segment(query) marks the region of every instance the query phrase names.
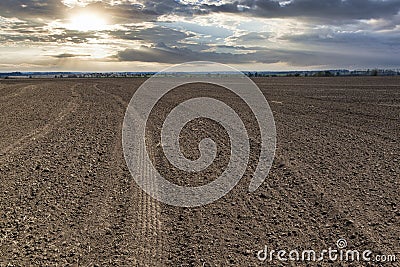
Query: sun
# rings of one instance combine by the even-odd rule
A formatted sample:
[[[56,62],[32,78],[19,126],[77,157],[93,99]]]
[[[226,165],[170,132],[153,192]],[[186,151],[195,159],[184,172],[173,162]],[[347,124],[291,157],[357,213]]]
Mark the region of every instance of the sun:
[[[92,13],[81,13],[71,16],[70,21],[68,25],[68,28],[72,30],[83,31],[96,31],[105,30],[108,26],[107,20],[103,18],[100,14]]]

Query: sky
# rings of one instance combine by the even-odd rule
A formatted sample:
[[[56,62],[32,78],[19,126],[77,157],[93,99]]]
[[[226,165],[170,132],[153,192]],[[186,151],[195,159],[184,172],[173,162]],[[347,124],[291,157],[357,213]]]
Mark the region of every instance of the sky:
[[[286,1],[270,0],[153,0],[0,0],[0,71],[158,71],[174,64],[203,60],[227,64],[242,70],[300,70],[335,69],[400,68],[400,0],[290,0]]]

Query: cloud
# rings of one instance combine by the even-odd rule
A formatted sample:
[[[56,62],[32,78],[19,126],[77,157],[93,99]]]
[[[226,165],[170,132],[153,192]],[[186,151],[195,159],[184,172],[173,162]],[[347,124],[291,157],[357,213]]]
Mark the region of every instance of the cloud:
[[[29,49],[48,64],[60,64],[64,60],[70,62],[78,62],[80,57],[86,57],[85,61],[108,62],[110,55],[115,55],[113,61],[128,64],[130,61],[173,64],[196,60],[207,60],[230,64],[266,64],[282,62],[295,66],[351,66],[362,67],[374,65],[400,66],[395,54],[400,53],[400,0],[294,0],[288,1],[266,0],[109,0],[0,0],[0,52],[10,63],[19,51]],[[99,31],[78,31],[68,27],[68,17],[74,14],[92,11],[103,16],[111,25]],[[21,56],[18,62],[26,58]]]
[[[29,0],[2,0],[0,3],[0,15],[6,17],[15,17],[27,19],[41,18],[54,19],[59,17],[63,15],[67,8],[61,1],[57,0],[43,0],[39,1]]]
[[[162,43],[170,44],[174,43],[175,44],[180,41],[194,36],[194,34],[183,31],[173,29],[163,26],[151,25],[153,26],[146,27],[128,26],[123,30],[117,30],[107,32],[115,38],[126,40],[134,40],[145,41],[148,43],[159,43],[164,42]]]
[[[391,55],[383,53],[371,53],[365,50],[349,49],[346,52],[339,49],[324,49],[323,47],[314,50],[308,49],[299,49],[295,50],[285,49],[261,49],[257,51],[238,54],[203,51],[193,51],[187,48],[169,47],[162,43],[151,47],[143,46],[138,49],[128,49],[118,52],[115,57],[120,61],[156,62],[160,63],[177,64],[189,61],[211,61],[229,64],[241,64],[260,63],[264,64],[279,63],[286,63],[293,66],[321,66],[337,68],[345,66],[348,67],[360,64],[367,67],[386,66],[394,67],[398,65],[398,60]]]
[[[247,0],[221,5],[204,5],[214,12],[222,12],[246,14],[269,18],[299,17],[300,18],[316,18],[324,20],[355,20],[377,18],[386,18],[392,16],[397,15],[400,10],[400,1],[396,0],[328,0],[324,1],[318,0],[293,0],[286,4],[281,4],[277,1],[271,0]]]
[[[116,58],[120,61],[159,62],[160,63],[177,64],[190,61],[212,61],[227,64],[237,64],[260,63],[268,64],[282,62],[288,62],[299,65],[312,63],[314,65],[319,65],[321,62],[311,62],[309,58],[313,58],[313,52],[308,51],[292,51],[281,49],[280,50],[262,49],[254,52],[238,53],[223,53],[211,51],[194,51],[185,47],[169,47],[162,43],[152,46],[142,46],[138,49],[127,49],[117,53]],[[236,51],[241,47],[236,47]]]
[[[76,6],[67,10],[67,14],[75,14],[81,12],[95,12],[103,15],[107,17],[111,23],[118,24],[125,24],[140,23],[146,21],[155,21],[157,18],[157,13],[150,12],[144,9],[144,5],[133,4],[123,1],[118,4],[112,4],[107,1],[96,1],[98,2],[89,3],[83,7],[81,6]]]
[[[88,57],[91,55],[77,54],[64,53],[56,55],[51,55],[51,57],[62,59],[65,58],[83,57]]]
[[[146,46],[142,46],[138,49],[128,49],[118,52],[117,56],[118,60],[123,61],[131,61],[152,62],[167,63],[174,64],[181,63],[189,61],[195,61],[206,60],[215,61],[223,63],[238,63],[246,61],[247,62],[252,60],[246,55],[237,55],[229,53],[203,52],[199,52],[193,51],[187,48],[168,47],[163,43],[156,44],[158,45],[148,47]]]
[[[169,14],[177,14],[181,16],[192,16],[204,14],[209,14],[214,12],[231,13],[269,18],[277,18],[292,17],[338,21],[387,18],[397,15],[400,10],[400,1],[396,0],[328,0],[324,1],[318,0],[296,0],[286,1],[285,4],[275,0],[262,0],[220,1],[188,1],[166,0],[140,0],[133,2],[128,0],[124,1],[75,1],[43,0],[39,1],[31,0],[2,0],[0,3],[0,15],[8,17],[12,16],[30,18],[40,17],[45,18],[60,18],[66,13],[83,9],[96,9],[104,11],[110,14],[119,23],[123,21],[142,20],[150,21],[155,19],[159,16]]]

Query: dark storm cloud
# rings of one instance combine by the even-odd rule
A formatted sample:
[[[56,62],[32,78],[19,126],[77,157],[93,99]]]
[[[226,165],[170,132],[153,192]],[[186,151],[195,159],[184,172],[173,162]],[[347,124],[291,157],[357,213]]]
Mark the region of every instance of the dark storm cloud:
[[[153,62],[175,64],[190,61],[211,61],[229,64],[260,63],[266,63],[289,62],[292,57],[306,58],[311,56],[312,53],[308,53],[302,52],[279,50],[261,49],[255,52],[244,53],[240,54],[204,51],[194,51],[186,47],[169,47],[162,43],[152,46],[143,46],[138,49],[128,49],[118,52],[116,56],[119,61],[130,61]],[[246,48],[242,49],[242,47],[237,47],[232,50],[246,50]],[[232,48],[234,47],[228,46],[222,48]]]
[[[51,57],[62,59],[65,58],[83,57],[87,57],[91,55],[77,54],[63,53],[61,54],[55,55],[51,55]]]
[[[149,47],[143,46],[139,49],[127,49],[117,53],[116,58],[120,61],[128,61],[151,62],[177,64],[189,61],[211,61],[229,64],[238,64],[261,63],[267,64],[280,62],[295,66],[314,66],[321,65],[335,67],[361,65],[367,67],[385,66],[390,67],[395,67],[399,65],[398,59],[389,54],[381,53],[370,53],[367,51],[359,51],[355,48],[344,51],[337,49],[316,50],[314,51],[309,50],[261,49],[255,52],[243,53],[244,54],[223,53],[204,51],[193,51],[185,47],[180,48],[176,47],[169,47],[164,44],[157,44],[159,45]]]
[[[117,57],[119,61],[134,61],[149,62],[170,63],[174,64],[181,63],[188,61],[194,61],[203,60],[207,57],[209,59],[213,58],[214,61],[225,63],[230,63],[239,61],[238,56],[233,55],[228,53],[224,54],[212,52],[196,52],[191,50],[187,48],[173,48],[166,46],[163,42],[151,47],[146,46],[142,46],[138,49],[127,49],[123,51],[118,52]]]
[[[291,17],[316,18],[336,20],[352,20],[378,18],[385,18],[396,15],[400,10],[400,0],[335,0],[293,0],[289,3],[284,5],[279,4],[279,2],[271,0],[246,0],[244,1],[236,2],[219,6],[215,5],[206,5],[209,9],[215,12],[246,13],[268,18]],[[243,6],[248,7],[243,9]]]
[[[9,17],[14,17],[27,19],[30,18],[46,18],[53,19],[59,17],[63,14],[67,8],[60,0],[0,0],[0,16]]]
[[[97,37],[96,33],[83,32],[72,30],[68,30],[64,29],[62,33],[50,33],[46,30],[41,27],[30,27],[10,26],[6,31],[5,29],[1,35],[0,33],[0,41],[4,43],[10,42],[15,44],[16,43],[28,42],[39,43],[72,43],[76,44],[85,43],[90,39],[96,39]]]
[[[384,18],[388,16],[395,15],[400,11],[400,1],[396,0],[388,0],[384,1],[380,0],[332,0],[326,1],[296,0],[283,8],[289,15],[296,16],[325,17],[344,19],[359,19],[380,18]]]
[[[161,26],[156,26],[149,28],[144,28],[132,26],[126,28],[128,30],[122,30],[110,31],[107,33],[115,38],[119,39],[128,40],[141,40],[146,41],[152,43],[158,43],[162,42],[168,44],[176,43],[187,38],[195,36],[193,34],[182,31],[175,30],[173,29]]]
[[[63,33],[57,34],[54,33],[47,36],[49,42],[54,42],[61,43],[70,42],[78,44],[79,43],[84,43],[88,41],[90,39],[97,39],[98,37],[95,32],[84,32],[73,30],[64,30]]]
[[[143,11],[150,14],[154,14],[158,15],[167,14],[172,12],[180,6],[176,1],[172,0],[162,0],[158,1],[144,1],[143,3],[143,7],[144,5]]]
[[[133,61],[150,62],[169,63],[173,64],[186,62],[189,61],[197,61],[206,60],[229,64],[232,63],[245,63],[256,62],[258,57],[257,53],[238,54],[226,53],[222,53],[202,51],[193,51],[187,48],[169,47],[162,43],[150,47],[144,46],[140,47],[140,49],[128,49],[118,52],[117,57],[119,61]],[[262,59],[264,63],[274,63],[279,60],[275,57],[263,57]]]
[[[149,14],[156,15],[175,14],[183,16],[191,16],[195,15],[208,14],[210,11],[208,6],[200,4],[183,4],[179,2],[181,1],[175,0],[146,0],[141,2],[143,5],[143,12]]]
[[[119,20],[148,20],[153,19],[160,15],[169,14],[191,15],[204,14],[212,12],[221,12],[253,15],[270,18],[289,17],[315,18],[337,20],[348,20],[378,18],[387,18],[398,14],[400,10],[400,0],[394,0],[293,0],[286,4],[280,4],[279,1],[269,0],[249,0],[237,1],[220,5],[212,4],[192,4],[194,5],[183,4],[175,0],[162,0],[154,1],[147,0],[139,2],[141,4],[132,4],[128,2],[122,2],[113,6],[109,3],[100,1],[90,4],[86,8],[100,9],[106,11]],[[21,17],[28,18],[33,17],[52,18],[56,18],[71,10],[59,0],[2,0],[0,3],[0,15],[10,17]],[[78,10],[79,6],[74,8]]]
[[[329,45],[334,46],[339,46],[342,48],[348,46],[360,48],[364,47],[369,48],[378,48],[384,51],[390,49],[391,51],[396,50],[400,50],[400,32],[390,34],[388,33],[385,34],[381,33],[371,33],[367,34],[363,33],[349,33],[343,32],[326,31],[324,32],[311,33],[296,35],[290,35],[282,36],[280,39],[289,41],[295,43],[299,44],[300,43],[308,45],[321,45],[325,46],[325,47]]]

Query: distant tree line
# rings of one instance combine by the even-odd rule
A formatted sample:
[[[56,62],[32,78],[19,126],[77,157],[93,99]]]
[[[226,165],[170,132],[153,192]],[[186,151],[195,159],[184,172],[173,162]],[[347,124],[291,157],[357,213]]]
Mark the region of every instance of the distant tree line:
[[[289,71],[285,72],[279,71],[275,72],[267,71],[245,71],[244,74],[251,78],[264,77],[323,77],[346,76],[393,76],[400,75],[400,69],[396,70],[381,69],[354,70],[350,71],[345,69],[333,70],[307,71]],[[107,72],[103,73],[57,72],[14,72],[10,73],[0,73],[0,78],[8,79],[11,78],[80,78],[148,78],[157,73],[153,72],[115,72],[111,73]],[[228,75],[230,74],[209,73],[208,75],[213,76]],[[186,73],[184,73],[181,75],[191,75]]]
[[[249,77],[323,77],[346,76],[395,76],[400,75],[400,70],[396,70],[374,69],[369,69],[367,70],[355,70],[351,71],[347,70],[333,70],[311,71],[302,71],[296,72],[292,71],[288,72],[244,72]]]

